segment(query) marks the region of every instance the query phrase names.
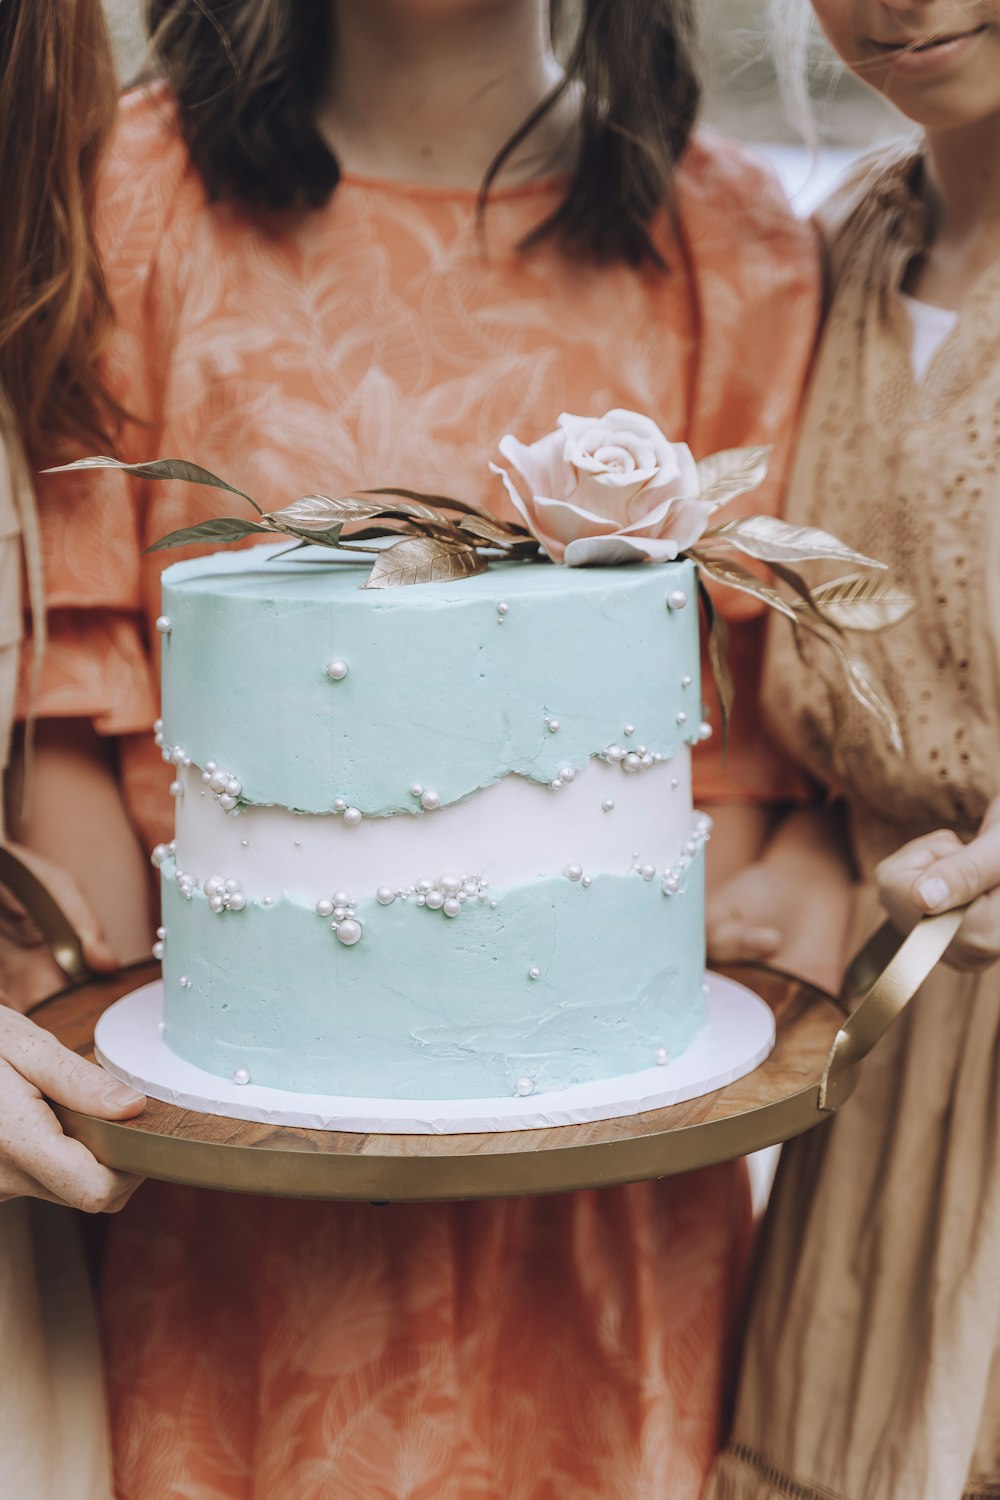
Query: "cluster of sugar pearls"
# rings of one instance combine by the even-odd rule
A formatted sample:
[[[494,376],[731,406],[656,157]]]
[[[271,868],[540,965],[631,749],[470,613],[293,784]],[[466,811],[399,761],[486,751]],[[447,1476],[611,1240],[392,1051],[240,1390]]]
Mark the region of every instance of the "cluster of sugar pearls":
[[[191,766],[191,759],[183,747],[176,745],[172,746],[166,743],[162,719],[156,719],[154,726],[154,743],[161,751],[161,756],[164,763],[173,765],[178,771]],[[181,796],[183,792],[183,783],[176,778],[170,785],[170,795],[176,798]]]
[[[158,869],[170,858],[174,856],[176,851],[176,841],[172,840],[170,842],[157,844],[151,852],[150,859],[153,866]]]
[[[698,852],[710,838],[713,824],[711,818],[704,814],[699,814],[694,821],[691,833],[674,865],[666,872],[662,884],[663,893],[669,897],[678,893],[685,872]]]
[[[212,875],[204,882],[204,890],[211,911],[220,914],[225,911],[241,911],[247,906],[247,898],[243,892],[240,880],[234,877],[225,877],[218,875]]]
[[[624,774],[635,774],[663,763],[664,757],[660,752],[650,752],[646,746],[640,743],[633,751],[614,744],[602,752],[601,758],[611,764],[618,764]],[[625,726],[630,730],[632,726]]]
[[[488,881],[479,874],[467,875],[444,874],[436,879],[423,877],[404,890],[393,891],[391,887],[380,887],[376,895],[380,904],[388,905],[398,896],[404,900],[413,895],[417,904],[433,911],[441,911],[447,918],[457,918],[461,913],[463,906],[473,900],[486,905]]]
[[[242,793],[242,786],[238,778],[231,772],[221,767],[213,760],[208,760],[202,775],[202,780],[223,810],[230,812],[234,810]]]
[[[356,901],[343,891],[338,891],[329,897],[320,898],[315,905],[316,914],[325,919],[332,918],[331,927],[339,942],[348,947],[357,943],[363,937],[363,925],[358,919],[356,913]]]

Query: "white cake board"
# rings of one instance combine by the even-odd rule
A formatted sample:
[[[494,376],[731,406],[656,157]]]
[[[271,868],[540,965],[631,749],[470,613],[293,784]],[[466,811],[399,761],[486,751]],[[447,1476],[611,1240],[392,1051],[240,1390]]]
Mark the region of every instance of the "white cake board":
[[[709,973],[706,977],[707,1022],[690,1048],[673,1061],[635,1073],[533,1096],[450,1100],[408,1100],[301,1094],[255,1084],[237,1085],[185,1061],[169,1050],[162,1031],[163,987],[157,980],[116,1001],[100,1018],[95,1029],[95,1056],[111,1074],[154,1098],[192,1111],[269,1124],[322,1130],[388,1134],[460,1134],[534,1129],[583,1123],[641,1113],[690,1100],[736,1081],[760,1065],[771,1052],[776,1037],[773,1012],[758,996],[734,981]]]

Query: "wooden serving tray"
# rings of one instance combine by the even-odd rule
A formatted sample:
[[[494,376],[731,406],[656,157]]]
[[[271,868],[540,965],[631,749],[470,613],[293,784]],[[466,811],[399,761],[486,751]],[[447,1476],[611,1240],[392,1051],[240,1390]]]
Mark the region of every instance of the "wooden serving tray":
[[[762,997],[775,1014],[778,1041],[766,1063],[736,1083],[686,1103],[619,1119],[543,1129],[469,1135],[364,1134],[274,1126],[197,1113],[151,1099],[138,1119],[111,1123],[57,1108],[63,1127],[110,1167],[187,1185],[257,1194],[380,1202],[482,1198],[561,1192],[668,1176],[740,1156],[791,1137],[829,1117],[819,1097],[835,1041],[844,1034],[847,1013],[837,1001],[797,979],[753,964],[722,971]],[[92,1060],[94,1027],[100,1014],[115,1000],[158,976],[158,965],[144,964],[67,989],[35,1010],[32,1018],[81,1056]],[[836,1105],[852,1091],[856,1068],[854,1062],[838,1070]]]

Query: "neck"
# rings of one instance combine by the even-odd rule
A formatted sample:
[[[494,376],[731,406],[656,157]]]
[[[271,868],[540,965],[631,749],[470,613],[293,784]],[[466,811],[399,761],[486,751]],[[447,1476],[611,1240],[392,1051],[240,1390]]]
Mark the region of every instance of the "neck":
[[[999,115],[956,129],[927,131],[927,185],[937,233],[947,237],[1000,234],[1000,119]]]
[[[450,0],[415,5],[412,0],[331,0],[335,7],[335,55],[331,61],[329,88],[318,115],[318,125],[345,170],[375,177],[447,187],[477,188],[495,155],[563,77],[551,49],[546,0],[498,0],[476,5]],[[572,104],[566,96],[511,158],[504,172],[504,182],[526,181],[566,169],[572,154]]]

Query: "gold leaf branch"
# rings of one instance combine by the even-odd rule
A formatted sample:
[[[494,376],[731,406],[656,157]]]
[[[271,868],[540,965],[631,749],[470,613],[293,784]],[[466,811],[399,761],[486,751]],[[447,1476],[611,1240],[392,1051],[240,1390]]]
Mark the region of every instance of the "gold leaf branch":
[[[715,683],[720,705],[722,760],[726,760],[735,691],[729,659],[729,633],[726,621],[717,607],[700,571],[697,577],[700,600],[705,617],[709,663]]]
[[[170,533],[144,549],[149,552],[189,545],[229,545],[254,535],[287,537],[297,544],[286,552],[313,545],[343,551],[372,553],[376,558],[365,588],[381,588],[468,577],[485,570],[488,554],[498,552],[507,557],[533,557],[539,554],[539,544],[524,526],[506,523],[470,503],[442,495],[426,495],[408,488],[384,487],[337,498],[316,494],[303,497],[267,514],[253,498],[201,467],[177,458],[132,465],[103,456],[79,460],[47,473],[111,469],[148,479],[182,481],[227,491],[247,501],[259,518],[219,517]],[[365,543],[386,539],[390,545],[370,546]]]
[[[150,480],[172,480],[212,487],[239,496],[251,506],[256,518],[218,517],[171,533],[147,547],[149,552],[192,544],[228,545],[258,535],[289,539],[293,545],[276,555],[282,558],[311,545],[375,558],[364,588],[379,589],[466,578],[484,572],[490,555],[514,558],[541,557],[539,543],[526,527],[506,522],[466,501],[398,486],[368,489],[341,497],[309,494],[267,514],[251,497],[200,466],[177,458],[132,465],[100,455],[47,471],[117,470]],[[844,632],[881,630],[902,620],[914,606],[914,600],[891,583],[856,572],[812,589],[796,570],[799,562],[819,560],[845,562],[864,569],[883,570],[885,565],[860,553],[818,527],[795,527],[770,515],[742,517],[709,529],[683,555],[695,562],[708,633],[708,655],[721,700],[723,747],[727,744],[734,690],[727,652],[728,628],[708,589],[709,581],[732,588],[759,601],[788,620],[802,655],[802,634],[815,635],[829,647],[841,667],[851,696],[877,720],[894,752],[902,753],[902,739],[893,710],[880,692],[867,665],[844,643]],[[714,511],[739,494],[756,488],[767,474],[768,448],[719,452],[697,464],[701,498]],[[789,599],[732,556],[733,552],[766,564],[791,593]]]
[[[771,451],[771,447],[757,447],[748,449],[724,450],[698,461],[696,465],[700,486],[698,499],[711,505],[713,512],[739,495],[756,489],[766,478]]]
[[[819,586],[812,590],[812,599],[820,608],[824,618],[845,631],[877,632],[897,624],[909,616],[916,604],[916,600],[897,585],[880,578],[868,578],[861,574],[855,573]]]

